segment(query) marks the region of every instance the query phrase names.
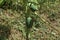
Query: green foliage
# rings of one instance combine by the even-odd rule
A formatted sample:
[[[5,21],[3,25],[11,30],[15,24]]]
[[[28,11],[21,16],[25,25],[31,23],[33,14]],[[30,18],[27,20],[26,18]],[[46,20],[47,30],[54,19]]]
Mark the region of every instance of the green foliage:
[[[28,24],[30,24],[30,21],[33,19],[30,17],[27,18]]]
[[[57,0],[48,0],[51,2],[55,2]]]
[[[0,7],[5,6],[3,5],[7,5],[11,6],[12,1],[10,0],[0,0]]]
[[[55,35],[56,37],[59,37],[55,39],[55,37],[53,35],[54,39],[52,39],[52,35],[49,34],[49,33],[53,33],[51,31],[53,28],[52,28],[49,26],[48,20],[50,22],[52,23],[51,27],[53,24],[56,24],[54,23],[55,21],[53,23],[50,21],[49,20],[52,20],[52,19],[54,20],[56,16],[55,16],[55,11],[56,13],[60,13],[60,12],[58,11],[60,7],[59,6],[58,3],[55,0],[53,1],[53,0],[49,0],[49,1],[46,0],[40,0],[38,1],[39,2],[39,4],[41,6],[42,9],[39,10],[37,11],[36,11],[36,13],[34,14],[35,11],[33,12],[30,9],[28,10],[28,13],[26,15],[24,15],[25,14],[24,11],[26,11],[26,10],[23,10],[23,11],[19,10],[20,13],[19,13],[16,11],[17,8],[17,10],[19,9],[22,7],[24,9],[26,9],[26,4],[30,2],[27,2],[27,0],[24,0],[24,2],[23,2],[24,5],[23,5],[23,7],[22,6],[20,7],[20,3],[17,2],[18,0],[16,0],[17,4],[12,6],[12,9],[14,9],[14,11],[10,9],[7,9],[7,10],[3,11],[3,13],[2,12],[0,13],[0,23],[4,24],[5,25],[6,24],[7,25],[13,26],[11,28],[13,28],[13,30],[11,30],[12,33],[11,33],[11,35],[14,35],[14,36],[11,37],[11,40],[20,40],[19,38],[21,38],[20,34],[21,35],[20,32],[22,32],[23,35],[22,35],[22,40],[23,40],[23,37],[26,38],[26,35],[28,36],[29,34],[32,33],[29,38],[30,40],[50,40],[51,39],[51,40],[54,40],[55,39],[55,40],[58,40],[58,38],[60,37],[58,36],[58,33],[57,36]],[[6,30],[8,30],[8,28],[5,28],[5,26],[3,27],[0,26],[0,30],[2,30],[3,31],[3,34],[2,33],[0,33],[1,34],[0,36],[0,40],[5,40],[6,37],[5,34],[7,35],[8,33],[6,33]],[[33,3],[28,6],[34,10],[39,9],[37,8],[38,7],[37,4],[36,5],[37,1],[34,0],[29,0],[29,1],[33,1]],[[30,22],[34,22],[30,20],[33,20],[29,17],[29,15],[33,17],[37,20],[37,22],[35,22],[35,24],[33,24],[31,31],[29,30],[29,26],[31,26],[32,25],[32,23],[30,24]],[[27,25],[29,25],[29,26],[27,26],[28,27],[28,29],[26,29],[26,31],[24,30],[27,27],[25,26],[26,25],[25,22],[29,23]],[[7,4],[10,4],[10,0],[6,0]],[[27,20],[25,20],[25,16],[27,16]],[[15,36],[15,31],[16,31],[17,36]],[[46,36],[46,39],[43,38]],[[20,0],[20,1],[23,1],[23,0]],[[51,3],[54,2],[54,4]],[[1,20],[1,19],[4,19],[4,20]],[[56,21],[57,24],[57,22],[58,20]],[[34,3],[35,1],[36,3]],[[52,11],[52,12],[49,12]],[[59,14],[58,14],[57,17]],[[27,8],[27,9],[29,9]],[[40,17],[42,17],[40,18]],[[20,31],[18,32],[18,31]],[[54,1],[55,1],[55,2]],[[26,3],[25,2],[26,2]],[[49,2],[49,3],[48,2]],[[41,5],[40,4],[41,4]],[[9,5],[10,6],[10,5]],[[7,7],[7,6],[6,6]],[[16,6],[17,6],[17,7]],[[23,7],[24,7],[24,8]],[[10,11],[9,11],[10,10]],[[53,13],[54,12],[54,13]],[[48,14],[47,14],[48,13]],[[50,15],[50,16],[49,16]],[[36,17],[37,16],[37,17]],[[60,17],[59,18],[60,18]],[[14,21],[15,20],[15,21]],[[2,22],[1,22],[2,21]],[[46,22],[46,23],[45,23]],[[54,27],[54,26],[53,26]],[[15,30],[15,31],[14,31]],[[29,31],[30,31],[30,32]],[[26,32],[27,32],[27,33]],[[26,33],[26,34],[25,33]],[[18,36],[19,36],[19,37]],[[12,39],[13,38],[13,39]],[[31,38],[31,39],[30,38]],[[9,40],[9,39],[8,40]]]
[[[33,24],[33,21],[31,17],[27,17],[26,20],[26,25],[29,30],[32,26]]]
[[[38,3],[41,4],[45,3],[47,0],[38,0]]]
[[[30,7],[32,11],[34,11],[38,10],[38,5],[36,4],[31,3],[29,7],[29,9]]]
[[[5,0],[0,0],[0,7],[4,4]]]
[[[38,1],[36,0],[28,0],[28,2],[33,3],[39,4],[38,3]]]
[[[12,1],[10,0],[5,0],[5,2],[10,5],[11,5]]]

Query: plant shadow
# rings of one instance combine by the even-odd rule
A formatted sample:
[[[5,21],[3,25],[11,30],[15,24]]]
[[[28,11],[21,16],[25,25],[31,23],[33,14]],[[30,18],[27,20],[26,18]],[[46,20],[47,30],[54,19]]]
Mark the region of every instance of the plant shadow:
[[[8,26],[0,25],[0,40],[4,40],[8,39],[8,38],[10,34],[10,30],[11,30],[10,26]]]

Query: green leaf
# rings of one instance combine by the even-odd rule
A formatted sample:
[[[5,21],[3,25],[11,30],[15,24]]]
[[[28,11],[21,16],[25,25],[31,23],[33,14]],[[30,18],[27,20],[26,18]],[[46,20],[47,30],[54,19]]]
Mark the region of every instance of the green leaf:
[[[42,4],[46,2],[46,0],[38,0],[39,3]]]
[[[30,24],[30,21],[33,19],[30,17],[27,18],[28,24]]]
[[[38,10],[38,6],[33,4],[32,3],[30,7],[34,10]]]
[[[5,1],[4,0],[0,0],[0,8],[4,3]]]
[[[38,5],[38,1],[36,0],[28,0],[28,2],[30,2],[37,3]]]
[[[55,2],[57,0],[48,0],[51,2]]]

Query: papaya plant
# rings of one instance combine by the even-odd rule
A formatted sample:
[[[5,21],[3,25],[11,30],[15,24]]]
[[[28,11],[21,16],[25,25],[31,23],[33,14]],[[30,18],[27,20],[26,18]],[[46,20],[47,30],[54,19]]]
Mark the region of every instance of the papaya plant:
[[[34,12],[38,10],[38,4],[37,0],[33,1],[35,0],[23,0],[24,2],[24,10],[25,8],[24,12],[26,20],[25,23],[26,21],[26,40],[29,40],[30,29],[32,28],[34,21],[33,19],[35,18],[31,16],[31,12],[36,13]]]

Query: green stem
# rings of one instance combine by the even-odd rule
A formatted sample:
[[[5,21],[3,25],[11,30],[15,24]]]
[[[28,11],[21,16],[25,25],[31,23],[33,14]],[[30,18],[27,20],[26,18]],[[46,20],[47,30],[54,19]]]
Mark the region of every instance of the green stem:
[[[27,27],[26,32],[26,40],[29,40],[29,36],[28,38],[29,34],[29,29]]]
[[[28,15],[29,17],[28,12],[28,5],[27,7],[28,0],[23,0],[24,4],[24,8],[25,10],[24,11],[26,19],[27,19]],[[29,30],[27,26],[26,27],[25,31],[26,29],[26,40],[29,40],[28,36],[29,34]]]

